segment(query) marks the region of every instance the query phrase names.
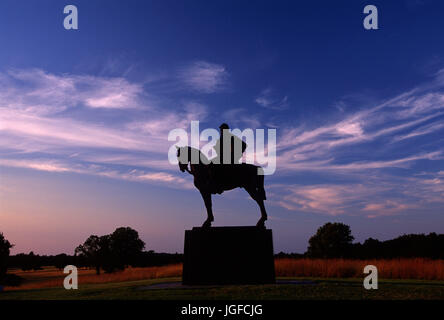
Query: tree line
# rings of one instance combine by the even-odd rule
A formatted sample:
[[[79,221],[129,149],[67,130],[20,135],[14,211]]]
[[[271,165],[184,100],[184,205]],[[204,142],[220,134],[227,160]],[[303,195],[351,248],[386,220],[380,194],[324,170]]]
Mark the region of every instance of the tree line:
[[[144,251],[145,243],[140,239],[137,231],[128,227],[119,227],[111,234],[100,236],[92,235],[87,238],[84,243],[76,247],[73,255],[62,254],[56,255],[36,255],[32,251],[28,254],[21,253],[10,257],[10,249],[14,246],[0,233],[0,280],[5,277],[7,268],[19,268],[23,270],[38,270],[45,266],[54,266],[61,269],[70,264],[75,265],[80,268],[94,268],[98,274],[102,272],[111,272],[122,270],[128,266],[137,267],[158,266],[182,262],[184,258],[182,254],[157,253],[153,251]],[[391,240],[381,241],[370,238],[361,243],[353,243],[354,238],[348,225],[341,223],[326,223],[317,230],[316,234],[310,238],[307,251],[303,254],[291,253],[278,253],[276,257],[285,257],[300,258],[304,257],[317,258],[383,259],[402,258],[419,258],[444,259],[444,234],[431,233],[427,235],[423,234],[406,234]]]
[[[352,234],[349,226],[342,223],[327,223],[317,230],[316,234],[309,239],[308,251],[303,256],[317,258],[340,258],[363,259],[381,259],[404,258],[419,258],[444,259],[444,234],[431,233],[427,235],[423,234],[406,234],[390,240],[380,241],[376,239],[370,238],[361,243],[353,243],[354,238]]]
[[[39,270],[44,266],[52,266],[61,269],[68,265],[74,265],[80,268],[94,268],[97,274],[103,271],[108,273],[124,269],[129,266],[134,267],[141,267],[158,266],[182,262],[183,259],[182,254],[157,253],[152,250],[144,251],[145,247],[145,243],[140,239],[137,231],[129,227],[119,227],[112,234],[100,236],[92,235],[87,238],[84,243],[76,247],[74,251],[74,255],[68,255],[64,253],[56,255],[38,255],[31,251],[29,254],[21,253],[9,257],[10,249],[14,246],[5,239],[2,233],[0,233],[0,281],[5,274],[8,268],[17,268],[24,271]]]
[[[77,265],[96,268],[96,273],[100,274],[101,270],[108,273],[124,269],[129,266],[134,267],[140,267],[157,266],[182,262],[182,254],[155,253],[154,251],[142,251],[145,247],[145,243],[140,239],[137,231],[129,227],[119,227],[112,234],[101,236],[92,235],[86,239],[86,241],[75,249],[75,257],[81,262]]]
[[[61,270],[68,265],[74,265],[80,268],[96,268],[93,261],[83,256],[75,255],[68,255],[64,253],[56,255],[40,255],[34,254],[32,251],[27,254],[23,253],[17,254],[9,257],[8,262],[8,268],[17,268],[25,271],[40,270],[45,266],[52,266]],[[182,254],[178,253],[160,253],[150,250],[141,252],[131,266],[136,267],[142,267],[159,266],[176,263],[180,263],[183,259]]]

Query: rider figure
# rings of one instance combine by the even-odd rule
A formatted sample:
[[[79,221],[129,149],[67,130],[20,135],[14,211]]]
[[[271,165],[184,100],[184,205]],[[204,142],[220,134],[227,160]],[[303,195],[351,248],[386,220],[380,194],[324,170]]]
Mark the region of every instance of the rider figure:
[[[243,140],[229,132],[229,127],[225,122],[219,126],[220,132],[220,137],[217,141],[215,147],[214,146],[217,156],[212,160],[213,166],[213,186],[217,193],[221,194],[223,192],[224,182],[224,178],[227,173],[227,169],[229,169],[230,165],[239,164],[239,162],[242,157],[243,152],[247,149],[247,144]]]

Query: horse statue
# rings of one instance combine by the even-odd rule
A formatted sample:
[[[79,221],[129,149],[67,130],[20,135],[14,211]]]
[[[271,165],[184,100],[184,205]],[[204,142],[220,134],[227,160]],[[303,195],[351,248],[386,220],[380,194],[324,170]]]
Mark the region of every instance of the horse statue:
[[[216,166],[219,164],[213,164],[200,150],[187,146],[183,147],[177,147],[177,155],[179,162],[179,169],[183,172],[188,171],[194,178],[194,184],[201,194],[204,201],[207,212],[207,218],[201,227],[210,227],[214,219],[212,208],[212,200],[211,195],[217,193],[212,186],[214,185],[212,179],[214,176],[211,170],[215,169],[210,166]],[[235,188],[244,188],[257,203],[261,212],[261,217],[257,223],[257,227],[265,228],[265,222],[267,219],[267,215],[264,204],[266,197],[264,186],[264,174],[258,174],[258,170],[263,170],[261,167],[249,164],[241,163],[243,164],[235,164],[223,165],[225,171],[223,184],[222,186],[223,190],[231,190]]]

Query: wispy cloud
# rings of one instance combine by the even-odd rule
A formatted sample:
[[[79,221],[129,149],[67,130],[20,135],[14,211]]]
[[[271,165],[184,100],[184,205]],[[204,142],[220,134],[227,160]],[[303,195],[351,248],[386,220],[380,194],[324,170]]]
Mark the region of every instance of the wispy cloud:
[[[417,152],[416,148],[397,149],[396,144],[410,138],[443,131],[444,105],[441,100],[443,88],[438,85],[438,81],[433,85],[419,87],[404,93],[375,106],[350,114],[345,114],[343,118],[336,122],[312,129],[308,129],[303,126],[284,130],[278,143],[279,155],[277,164],[279,168],[286,170],[359,170],[394,167],[401,167],[418,160],[442,160],[441,154],[444,150],[438,141],[429,140],[428,151]],[[384,159],[375,159],[374,155],[369,153],[369,148],[375,143],[380,145],[379,157]],[[354,160],[343,156],[351,152],[356,155]]]
[[[332,159],[321,161],[314,161],[308,162],[307,159],[303,159],[304,161],[289,163],[283,169],[298,170],[329,171],[356,171],[372,169],[393,168],[404,168],[408,167],[409,163],[419,160],[440,160],[444,159],[442,151],[428,153],[409,156],[407,157],[390,160],[370,161],[360,161],[343,164],[334,164]]]
[[[281,97],[277,97],[276,95],[271,88],[266,88],[268,89],[265,89],[256,97],[255,102],[259,105],[265,108],[276,110],[284,110],[288,108],[288,98],[287,96]]]
[[[436,122],[428,125],[423,126],[408,133],[404,135],[395,136],[393,140],[396,142],[398,141],[416,137],[433,133],[440,130],[444,128],[444,123],[440,122]]]
[[[344,196],[349,195],[350,188],[341,186],[333,185],[303,186],[297,186],[294,185],[290,186],[285,186],[284,188],[287,194],[282,197],[278,202],[278,204],[289,210],[300,211],[306,211],[331,215],[344,214],[345,210],[344,204],[346,200]]]
[[[414,204],[401,203],[396,201],[390,200],[386,200],[378,203],[372,203],[366,204],[362,211],[368,212],[367,218],[375,218],[381,216],[385,216],[398,214],[400,212],[410,209],[416,208],[418,206]]]
[[[60,112],[73,107],[80,106],[95,108],[128,109],[130,108],[151,107],[145,103],[142,105],[141,97],[143,93],[143,88],[141,84],[128,82],[125,78],[117,77],[101,77],[86,75],[82,75],[62,74],[58,75],[49,73],[39,69],[28,69],[24,70],[12,70],[4,73],[0,73],[0,86],[1,84],[0,97],[1,107],[6,107],[9,109],[31,111],[35,114],[46,114]]]
[[[35,159],[31,160],[15,159],[0,159],[0,165],[4,166],[22,168],[33,169],[41,171],[54,172],[67,172],[72,171],[70,168],[60,163],[50,160],[49,161],[45,160],[41,160]]]
[[[240,128],[260,128],[261,124],[260,119],[258,115],[253,114],[246,109],[242,108],[233,108],[223,113],[223,118],[231,124]]]
[[[361,215],[371,218],[380,216],[395,215],[418,207],[418,197],[409,197],[398,190],[397,185],[395,182],[376,180],[373,180],[361,183],[337,184],[295,185],[271,185],[273,193],[281,194],[282,196],[272,202],[277,205],[291,211],[314,213],[333,216],[344,215],[354,216]],[[402,179],[398,182],[405,183]]]
[[[85,162],[104,168],[93,174],[124,177],[129,180],[160,181],[172,181],[172,175],[160,174],[156,170],[177,171],[168,161],[167,153],[171,143],[167,140],[169,130],[176,128],[187,129],[192,120],[204,120],[207,114],[207,106],[193,101],[182,102],[169,111],[151,106],[152,97],[145,92],[141,83],[134,83],[120,77],[108,78],[80,75],[56,75],[37,69],[30,69],[4,73],[0,73],[0,128],[1,136],[0,145],[1,155],[3,159],[0,165],[26,168],[51,172],[61,172],[92,173],[90,169],[85,170]],[[140,172],[131,174],[115,173],[111,168],[117,164],[124,166],[131,171],[131,167],[142,168],[149,173]],[[119,109],[124,109],[124,113],[112,113]],[[58,159],[66,159],[62,163]],[[17,158],[19,154],[23,159]]]
[[[225,88],[227,83],[228,73],[224,66],[204,61],[198,61],[194,63],[181,69],[179,73],[179,79],[187,86],[193,90],[204,93],[213,93],[221,90]]]
[[[441,170],[418,177],[410,177],[420,168],[429,163],[432,168],[441,167],[444,163],[443,133],[444,131],[444,82],[438,76],[433,82],[422,85],[375,105],[352,112],[353,106],[349,105],[341,109],[339,116],[321,126],[311,126],[307,123],[292,127],[283,128],[278,139],[277,173],[289,177],[298,176],[302,184],[274,184],[271,198],[273,203],[292,211],[300,211],[332,215],[362,215],[372,219],[381,216],[402,214],[408,210],[444,202],[444,185]]]
[[[100,176],[115,179],[139,182],[145,182],[165,184],[174,188],[192,188],[191,182],[177,175],[166,172],[152,171],[142,170],[138,169],[122,170],[111,169],[103,165],[99,165],[92,163],[68,163],[68,162],[44,159],[0,159],[0,165],[8,167],[22,168],[55,173],[76,173]]]
[[[180,175],[176,167],[168,164],[167,153],[171,143],[167,141],[169,129],[178,128],[188,129],[191,121],[211,118],[211,108],[201,102],[177,99],[173,108],[160,97],[148,92],[146,86],[121,77],[100,77],[87,75],[53,74],[37,69],[0,73],[0,146],[1,166],[15,167],[61,174],[72,173],[94,175],[130,181],[159,184],[176,188],[192,188],[190,180]],[[270,202],[290,210],[332,215],[358,214],[370,217],[399,214],[416,206],[442,201],[444,190],[442,167],[434,173],[416,176],[415,166],[419,163],[435,162],[435,169],[444,160],[443,133],[444,105],[442,101],[444,82],[438,79],[433,83],[418,87],[370,107],[359,109],[349,105],[337,116],[319,126],[309,122],[296,124],[291,118],[280,123],[278,133],[277,174],[269,178],[276,182],[270,188]],[[181,70],[180,78],[190,89],[204,93],[216,92],[225,86],[227,74],[224,67],[199,61]],[[234,127],[260,128],[264,118],[260,111],[253,113],[248,108],[232,108],[224,111],[223,116]],[[269,92],[264,92],[257,102],[268,108],[285,101]],[[296,176],[302,176],[304,184],[298,186]],[[399,170],[405,170],[405,174],[398,175]]]

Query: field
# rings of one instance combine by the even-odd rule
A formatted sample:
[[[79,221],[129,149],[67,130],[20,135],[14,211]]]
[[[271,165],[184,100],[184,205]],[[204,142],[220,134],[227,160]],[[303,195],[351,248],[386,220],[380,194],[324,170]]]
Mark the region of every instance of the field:
[[[63,280],[65,276],[62,271],[54,268],[46,268],[36,271],[9,270],[25,279],[24,283],[18,287],[6,287],[4,292],[0,293],[0,299],[187,299],[331,299],[444,299],[444,260],[409,259],[387,260],[297,259],[276,259],[275,265],[278,284],[270,285],[220,286],[198,287],[182,287],[177,284],[180,280],[182,268],[180,264],[159,267],[137,268],[129,268],[122,272],[97,275],[93,269],[79,269],[79,290],[63,290]],[[362,284],[364,276],[363,267],[369,264],[378,266],[379,290],[365,290]],[[166,288],[163,286],[149,287],[160,283],[174,283],[173,288]]]
[[[290,277],[313,277],[336,278],[348,278],[352,277],[361,278],[363,275],[363,270],[366,265],[373,265],[377,266],[379,278],[386,279],[406,279],[429,280],[440,280],[444,281],[444,260],[432,260],[419,258],[413,259],[370,260],[325,259],[287,259],[276,259],[275,267],[277,276]]]

